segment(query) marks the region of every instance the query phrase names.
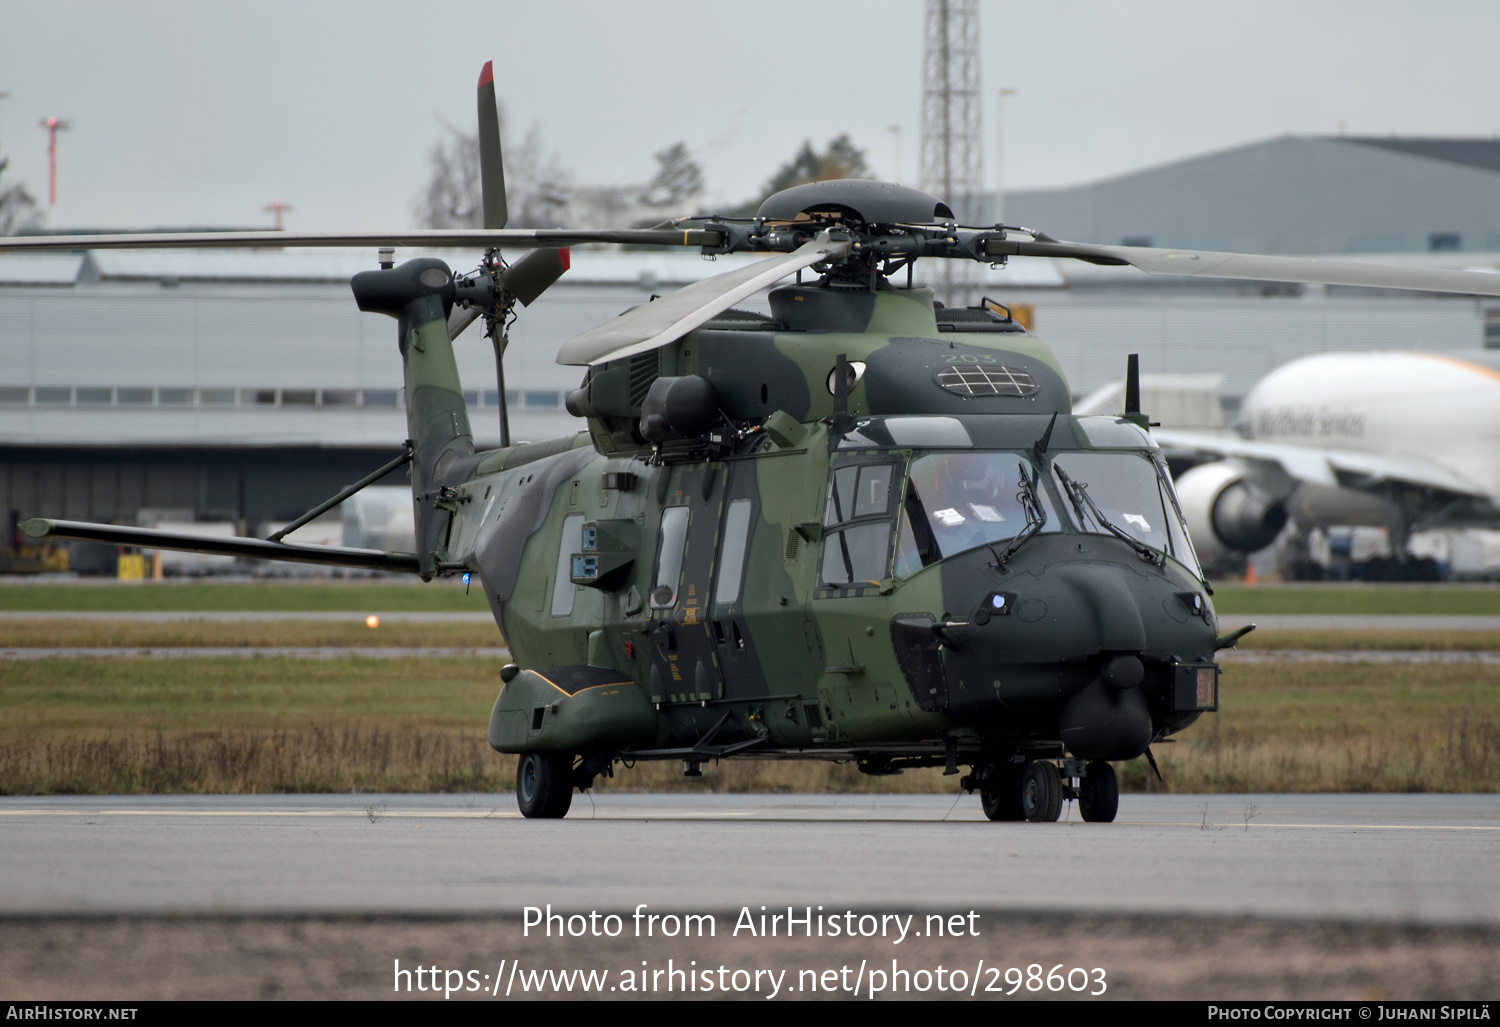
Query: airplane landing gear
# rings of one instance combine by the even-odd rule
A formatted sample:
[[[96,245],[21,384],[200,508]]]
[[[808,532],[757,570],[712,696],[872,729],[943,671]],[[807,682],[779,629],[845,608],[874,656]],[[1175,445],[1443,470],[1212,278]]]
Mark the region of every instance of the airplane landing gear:
[[[564,817],[570,808],[574,779],[571,753],[543,753],[528,753],[520,756],[517,769],[516,792],[520,811],[525,818],[553,819]]]

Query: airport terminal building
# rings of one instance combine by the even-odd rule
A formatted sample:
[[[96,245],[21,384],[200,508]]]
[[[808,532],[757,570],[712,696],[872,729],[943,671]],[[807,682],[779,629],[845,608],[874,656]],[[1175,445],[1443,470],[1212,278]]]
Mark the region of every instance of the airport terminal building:
[[[19,519],[41,516],[134,523],[164,519],[233,522],[242,533],[287,520],[396,455],[406,435],[394,321],[356,310],[347,279],[377,262],[374,251],[100,251],[0,257],[0,508]],[[1500,141],[1284,137],[1074,188],[1007,193],[1004,219],[1078,241],[1284,253],[1361,254],[1395,262],[1500,269]],[[1041,260],[1014,260],[1009,268],[984,270],[973,294],[1034,309],[1034,331],[1056,349],[1078,397],[1122,377],[1127,353],[1140,353],[1143,373],[1209,376],[1230,418],[1252,384],[1280,363],[1315,351],[1376,349],[1467,350],[1500,345],[1500,301],[1400,292],[1156,278],[1132,270]],[[693,253],[574,251],[571,271],[514,323],[505,386],[514,439],[535,441],[582,429],[562,406],[582,370],[555,364],[557,349],[568,339],[655,295],[729,269],[752,256],[706,260]],[[491,346],[474,326],[456,345],[477,446],[498,444],[498,394]],[[444,253],[455,270],[468,270],[476,254]]]

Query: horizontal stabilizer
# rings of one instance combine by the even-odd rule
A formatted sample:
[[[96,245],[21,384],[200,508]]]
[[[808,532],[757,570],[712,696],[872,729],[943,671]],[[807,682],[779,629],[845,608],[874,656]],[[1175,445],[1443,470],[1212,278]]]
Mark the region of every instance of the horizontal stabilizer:
[[[22,532],[30,539],[60,538],[116,545],[261,559],[277,560],[418,574],[418,561],[415,555],[354,548],[275,542],[252,538],[232,537],[207,537],[181,532],[74,521],[34,518],[21,524]]]

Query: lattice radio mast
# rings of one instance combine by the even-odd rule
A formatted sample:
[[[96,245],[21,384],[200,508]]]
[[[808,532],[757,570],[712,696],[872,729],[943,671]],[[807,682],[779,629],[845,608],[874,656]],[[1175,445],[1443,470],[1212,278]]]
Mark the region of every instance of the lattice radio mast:
[[[948,202],[960,224],[977,225],[982,214],[982,164],[981,111],[977,0],[926,0],[924,78],[920,187]],[[970,261],[942,260],[939,292],[946,305],[967,305],[981,280],[982,266]]]

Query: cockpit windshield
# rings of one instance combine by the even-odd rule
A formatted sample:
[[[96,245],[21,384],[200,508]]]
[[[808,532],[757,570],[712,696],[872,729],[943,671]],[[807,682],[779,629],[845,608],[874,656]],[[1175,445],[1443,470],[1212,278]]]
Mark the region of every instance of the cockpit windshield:
[[[982,545],[1007,542],[1031,530],[1055,533],[1060,524],[1032,462],[1026,457],[1011,452],[971,451],[959,453],[929,453],[913,459],[901,519],[896,567],[897,577],[906,577],[939,560]]]
[[[1053,472],[1075,528],[1083,532],[1129,536],[1127,540],[1173,557],[1202,577],[1179,512],[1160,468],[1145,452],[1060,452],[1053,460]]]

